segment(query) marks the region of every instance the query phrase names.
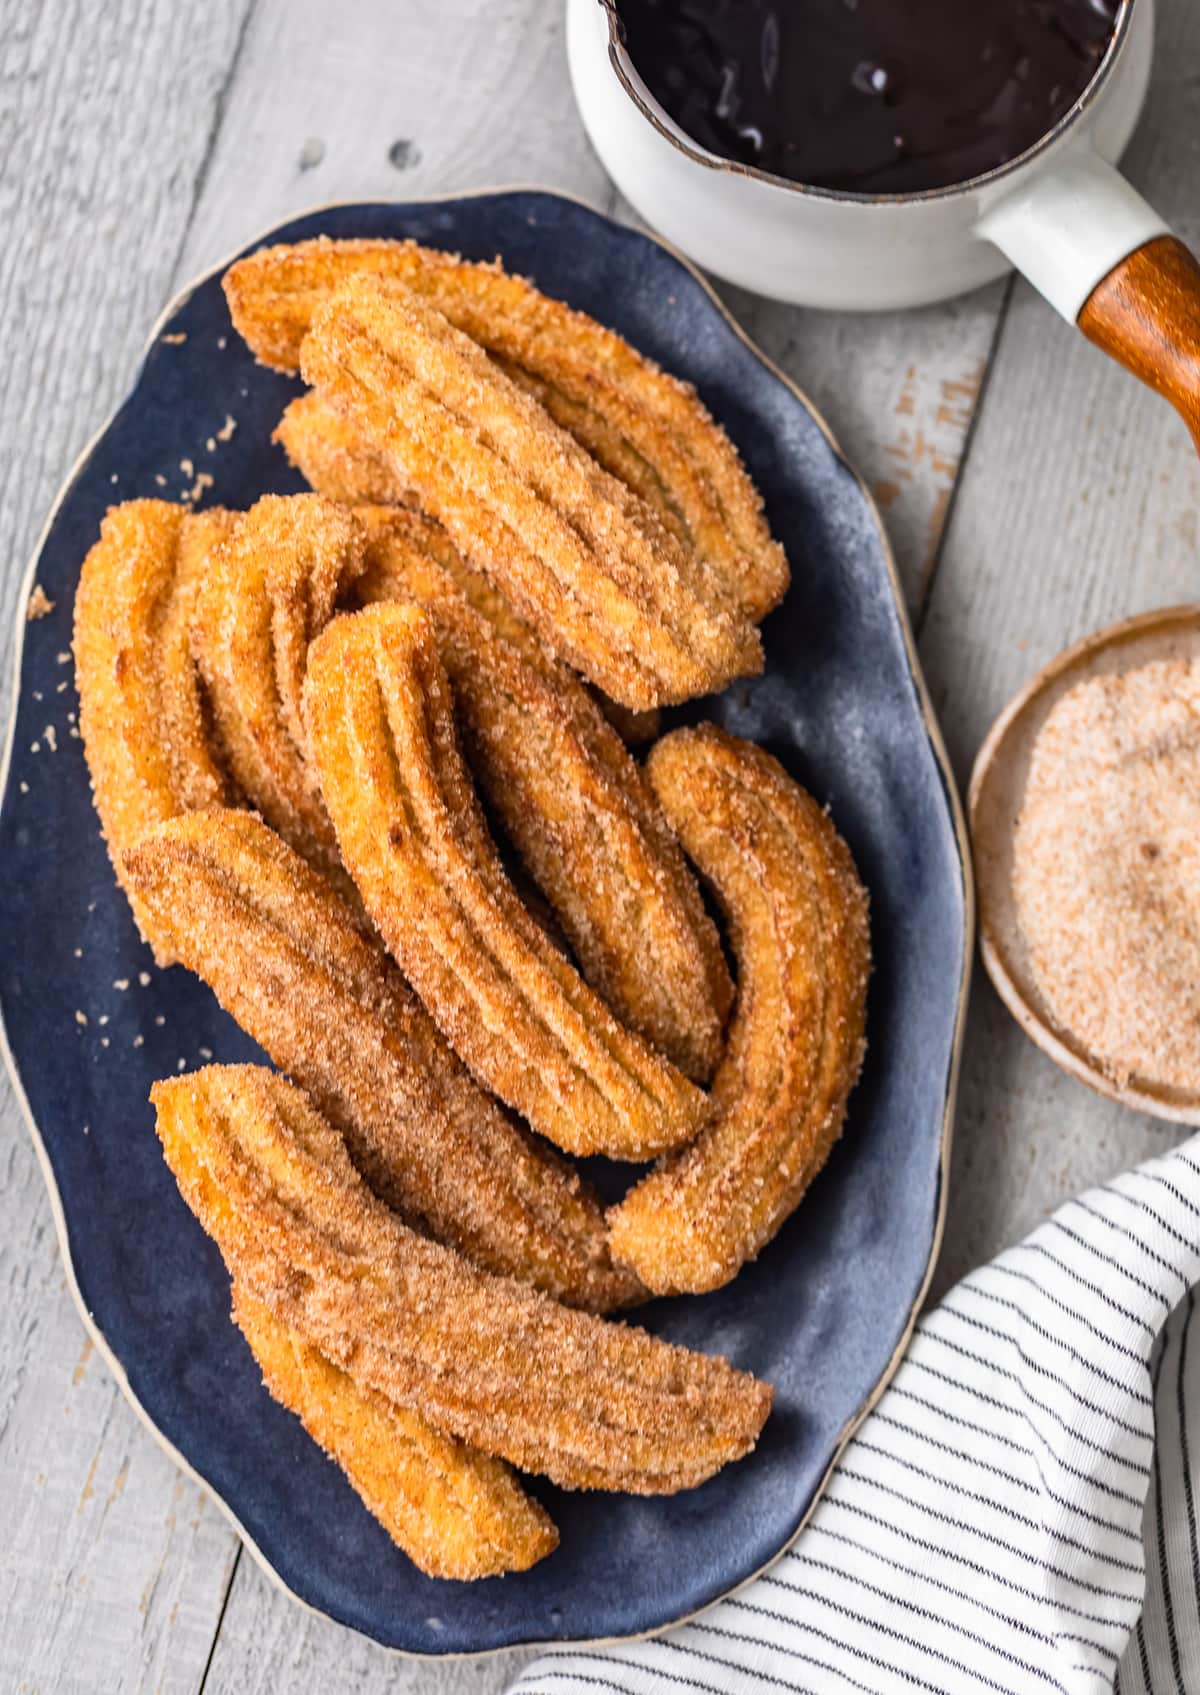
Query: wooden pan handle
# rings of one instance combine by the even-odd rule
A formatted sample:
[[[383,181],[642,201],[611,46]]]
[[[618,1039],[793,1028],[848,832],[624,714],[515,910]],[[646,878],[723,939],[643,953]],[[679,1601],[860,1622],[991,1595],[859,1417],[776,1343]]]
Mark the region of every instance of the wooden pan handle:
[[[1200,451],[1200,263],[1176,237],[1164,235],[1141,246],[1120,263],[1098,284],[1077,318],[1080,330],[1094,343],[1168,400],[1184,418]]]

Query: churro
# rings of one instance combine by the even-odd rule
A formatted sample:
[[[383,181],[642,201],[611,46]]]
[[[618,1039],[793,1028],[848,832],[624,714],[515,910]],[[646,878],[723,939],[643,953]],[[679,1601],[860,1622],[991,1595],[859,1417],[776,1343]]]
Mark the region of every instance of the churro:
[[[303,475],[315,492],[332,501],[352,507],[365,504],[406,505],[411,495],[407,484],[340,414],[312,390],[289,402],[272,437],[284,450],[291,464]]]
[[[345,864],[380,934],[451,1043],[474,1073],[545,1136],[570,1152],[638,1160],[680,1145],[694,1135],[708,1103],[681,1073],[620,1025],[524,910],[501,866],[457,746],[450,693],[430,620],[415,604],[382,604],[334,621],[311,648],[304,700],[311,752]]]
[[[692,387],[667,374],[613,331],[494,264],[470,263],[411,242],[321,239],[265,249],[240,260],[225,274],[224,287],[235,325],[260,360],[290,371],[299,368],[301,343],[320,307],[350,275],[367,273],[411,288],[496,358],[605,469],[620,478],[655,509],[663,523],[714,563],[737,603],[756,621],[781,600],[788,584],[788,562],[766,525],[760,498],[728,436],[714,421]]]
[[[157,500],[136,500],[110,509],[102,523],[100,539],[85,559],[75,603],[74,653],[80,702],[80,724],[96,808],[119,882],[128,894],[137,924],[161,965],[172,963],[171,944],[130,888],[120,856],[149,827],[170,817],[232,799],[227,779],[212,749],[199,685],[188,644],[188,628],[198,581],[212,550],[232,526],[233,516],[218,509],[192,516],[181,506]]]
[[[845,843],[818,804],[765,752],[710,725],[669,735],[650,753],[649,777],[688,854],[715,890],[729,921],[739,968],[738,1004],[726,1054],[712,1087],[713,1117],[690,1148],[665,1160],[609,1214],[613,1253],[657,1293],[702,1292],[724,1284],[773,1237],[821,1169],[842,1129],[848,1097],[863,1060],[866,987],[870,962],[867,900]]]
[[[360,1384],[278,1320],[269,1307],[235,1281],[232,1314],[254,1355],[271,1395],[299,1417],[309,1435],[340,1466],[369,1511],[422,1571],[433,1577],[470,1580],[528,1568],[556,1548],[559,1538],[546,1512],[523,1491],[505,1464],[435,1430],[420,1416]]]
[[[695,1081],[707,1081],[721,1054],[723,1025],[734,995],[715,927],[647,780],[587,691],[573,675],[477,610],[471,574],[437,527],[415,513],[371,511],[368,567],[358,585],[361,600],[415,600],[430,615],[454,696],[456,717],[471,768],[491,809],[561,924],[585,978],[621,1018]]]
[[[192,625],[192,646],[212,703],[215,728],[233,776],[246,796],[278,832],[311,862],[336,877],[340,871],[334,835],[307,760],[299,697],[309,642],[327,622],[365,564],[364,535],[352,514],[314,494],[289,497],[265,496],[239,518],[225,544],[216,551],[197,598]]]
[[[493,580],[553,649],[611,697],[636,710],[686,699],[762,669],[762,642],[710,566],[661,524],[647,504],[602,468],[470,339],[410,291],[358,276],[318,311],[300,354],[304,375],[416,489],[423,507],[444,523],[456,545]]]

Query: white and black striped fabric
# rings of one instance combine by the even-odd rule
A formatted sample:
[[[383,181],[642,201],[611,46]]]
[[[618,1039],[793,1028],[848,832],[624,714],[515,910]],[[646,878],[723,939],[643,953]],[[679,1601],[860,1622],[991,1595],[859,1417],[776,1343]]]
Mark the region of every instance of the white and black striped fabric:
[[[1189,1695],[1200,1690],[1200,1327],[1193,1287],[1200,1278],[1200,1136],[1065,1207],[1020,1245],[965,1280],[921,1322],[895,1380],[847,1450],[815,1515],[795,1546],[771,1571],[691,1624],[650,1642],[547,1653],[528,1668],[510,1695],[919,1695],[1108,1695]]]

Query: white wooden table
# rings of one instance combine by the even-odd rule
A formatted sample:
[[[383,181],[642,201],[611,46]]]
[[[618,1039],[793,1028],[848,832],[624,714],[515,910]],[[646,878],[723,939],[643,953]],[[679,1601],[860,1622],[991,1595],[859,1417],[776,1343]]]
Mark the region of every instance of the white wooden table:
[[[130,381],[149,325],[174,289],[279,218],[330,199],[416,195],[519,182],[562,188],[625,216],[579,128],[566,77],[560,0],[211,0],[199,6],[165,0],[0,0],[0,513],[5,703],[16,587],[47,508],[68,467]],[[941,309],[867,320],[786,310],[728,291],[733,311],[814,399],[875,489],[892,531],[929,681],[961,780],[990,720],[1019,683],[1066,642],[1119,615],[1200,595],[1197,540],[1200,467],[1177,418],[1061,325],[1025,285],[1001,285]],[[205,1492],[182,1478],[135,1419],[89,1346],[67,1292],[46,1198],[17,1105],[0,1080],[0,1691],[337,1691],[483,1695],[502,1688],[522,1657],[441,1666],[403,1661],[295,1607],[263,1578]],[[1021,1234],[1065,1196],[1166,1146],[1170,1131],[1089,1095],[1036,1053],[980,979],[970,1014],[940,1288]],[[1186,239],[1200,241],[1200,9],[1193,0],[1163,0],[1152,103],[1129,157],[1129,171]]]

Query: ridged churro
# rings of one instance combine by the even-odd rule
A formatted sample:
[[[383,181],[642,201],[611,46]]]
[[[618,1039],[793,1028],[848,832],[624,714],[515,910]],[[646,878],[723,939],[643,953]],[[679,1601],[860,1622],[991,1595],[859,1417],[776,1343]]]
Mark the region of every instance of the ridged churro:
[[[570,1303],[602,1311],[637,1298],[637,1280],[611,1267],[599,1206],[573,1170],[511,1121],[498,1105],[475,1086],[386,956],[327,883],[262,822],[246,813],[218,811],[182,818],[147,834],[124,858],[130,884],[183,962],[209,985],[226,1011],[302,1086],[344,1135],[354,1161],[374,1190],[412,1221],[489,1269],[521,1277]]]
[[[149,827],[178,814],[231,800],[232,792],[211,745],[200,689],[189,647],[188,632],[197,584],[212,550],[233,524],[233,516],[218,509],[194,516],[181,506],[158,500],[136,500],[110,509],[102,523],[100,539],[85,559],[75,603],[74,653],[80,702],[80,724],[96,807],[119,882],[129,896],[137,924],[161,965],[172,963],[171,944],[129,887],[120,855]]]
[[[739,998],[727,1052],[712,1089],[714,1116],[690,1148],[665,1160],[609,1214],[613,1253],[657,1293],[702,1292],[724,1284],[776,1234],[827,1159],[843,1125],[847,1098],[861,1070],[870,955],[867,899],[845,843],[818,804],[765,752],[710,725],[669,735],[652,750],[648,766],[651,781],[688,854],[714,889],[729,919],[739,970]]]
[[[300,471],[315,492],[332,501],[351,507],[366,504],[407,505],[411,494],[407,484],[340,414],[311,389],[288,404],[271,438],[283,448],[291,464]]]
[[[690,386],[660,370],[619,335],[494,264],[470,263],[411,242],[319,239],[299,244],[266,248],[239,261],[225,274],[224,286],[235,325],[260,360],[290,371],[299,368],[301,343],[320,307],[350,275],[363,273],[405,284],[496,358],[596,460],[654,507],[663,523],[711,561],[744,611],[756,621],[780,601],[788,585],[788,563],[764,520],[761,500],[731,443]]]
[[[345,864],[379,932],[450,1042],[474,1073],[545,1136],[570,1152],[636,1159],[680,1145],[694,1135],[708,1103],[681,1073],[620,1025],[524,910],[501,866],[457,746],[450,693],[430,620],[415,604],[382,604],[334,621],[311,648],[304,700],[311,752]]]
[[[233,1317],[252,1351],[271,1395],[299,1417],[309,1435],[339,1465],[369,1511],[423,1572],[437,1578],[470,1580],[528,1568],[556,1548],[559,1538],[546,1512],[523,1491],[505,1464],[437,1431],[420,1416],[364,1386],[281,1323],[264,1303],[235,1281],[233,1289]]]
[[[192,624],[192,647],[211,700],[216,731],[231,771],[243,793],[285,840],[318,867],[336,877],[340,871],[334,836],[306,757],[299,699],[309,642],[323,628],[365,564],[365,537],[353,514],[314,494],[289,497],[265,496],[239,518],[226,542],[214,555],[197,598]]]
[[[762,670],[762,642],[707,562],[666,529],[643,500],[604,470],[470,339],[410,291],[358,276],[319,310],[300,353],[304,375],[414,487],[424,508],[444,523],[456,545],[493,580],[557,653],[613,698],[637,710],[688,698]]]
[[[369,1390],[419,1414],[437,1428],[567,1487],[663,1494],[694,1486],[752,1449],[770,1409],[771,1390],[726,1362],[656,1340],[642,1331],[570,1310],[517,1282],[480,1273],[453,1252],[414,1233],[370,1193],[350,1165],[343,1141],[296,1088],[259,1067],[215,1067],[157,1084],[152,1090],[164,1152],[188,1203],[219,1246],[233,1277],[285,1325]]]
[[[358,585],[361,600],[414,600],[429,613],[453,692],[456,718],[473,771],[490,806],[559,920],[586,979],[622,1019],[697,1082],[709,1079],[721,1054],[723,1025],[734,995],[715,928],[647,780],[587,691],[572,674],[525,644],[515,643],[471,603],[471,573],[456,556],[448,556],[445,534],[418,514],[371,511],[368,567]]]

